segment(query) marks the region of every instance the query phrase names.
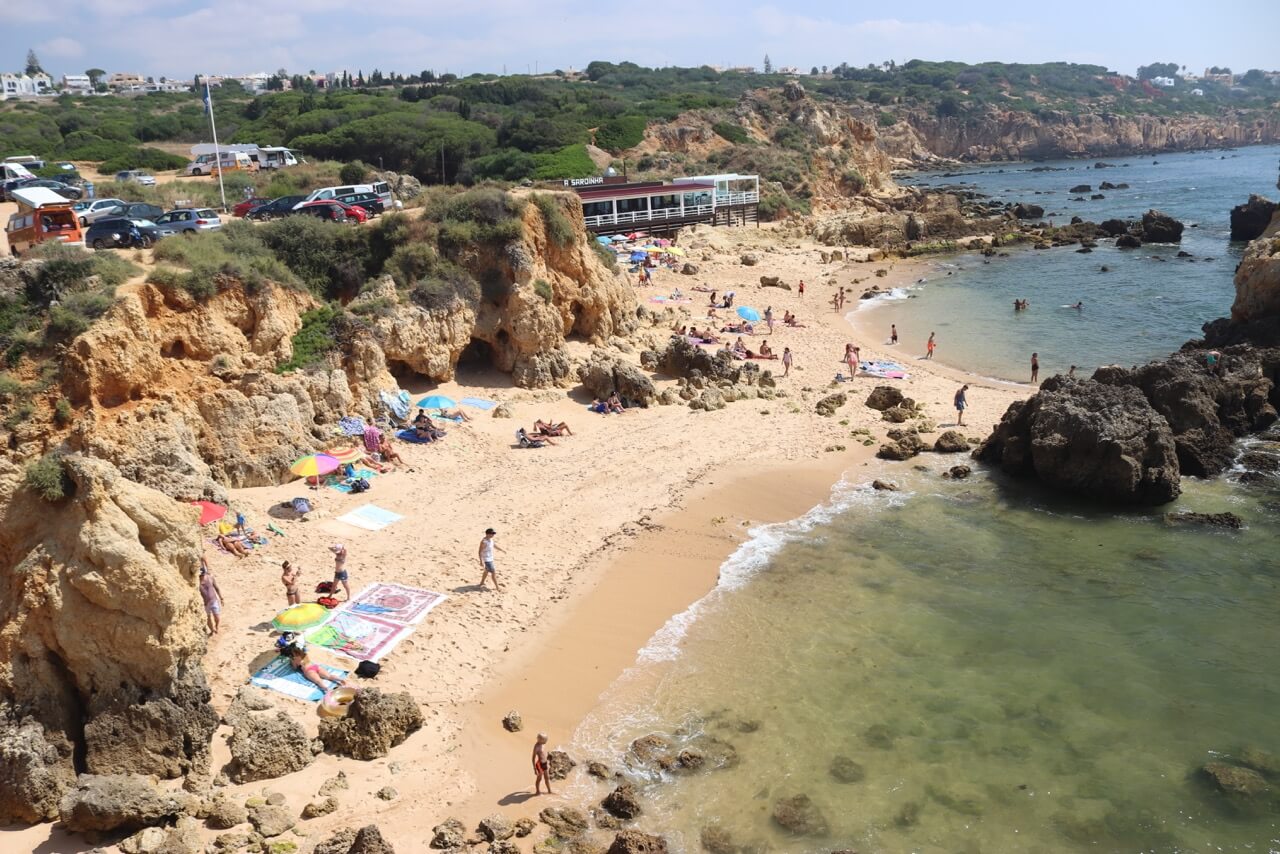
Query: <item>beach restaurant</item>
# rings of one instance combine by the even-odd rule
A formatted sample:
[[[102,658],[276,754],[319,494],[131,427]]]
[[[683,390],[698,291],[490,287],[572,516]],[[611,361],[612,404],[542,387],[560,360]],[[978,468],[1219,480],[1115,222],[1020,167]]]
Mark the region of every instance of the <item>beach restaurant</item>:
[[[565,180],[564,186],[577,192],[582,202],[585,226],[590,232],[601,233],[619,231],[624,226],[642,226],[649,232],[662,232],[697,223],[717,225],[743,225],[758,222],[759,176],[731,174],[679,177],[670,182],[627,182],[624,177],[611,175]]]

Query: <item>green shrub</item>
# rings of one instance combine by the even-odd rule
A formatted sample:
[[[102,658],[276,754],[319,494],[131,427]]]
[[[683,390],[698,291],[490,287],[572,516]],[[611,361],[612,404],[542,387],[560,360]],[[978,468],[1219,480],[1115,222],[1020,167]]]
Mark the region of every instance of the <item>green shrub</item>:
[[[368,168],[362,161],[354,161],[343,165],[339,171],[339,179],[344,184],[360,184],[364,183],[368,173]]]
[[[117,287],[140,273],[142,269],[117,253],[113,252],[95,252],[92,257],[92,266],[93,274],[98,276],[99,280],[103,286],[113,288]]]
[[[552,287],[549,283],[542,279],[536,279],[533,284],[534,292],[548,303],[552,301],[554,294]]]
[[[0,397],[9,400],[17,397],[23,392],[24,388],[23,384],[18,380],[12,376],[6,373],[0,373]]]
[[[366,281],[371,262],[369,228],[353,228],[343,224],[322,221],[313,217],[295,216],[272,222],[255,230],[268,250],[313,292],[327,298],[354,297]]]
[[[111,295],[101,292],[80,292],[67,295],[58,305],[51,306],[48,327],[50,332],[68,339],[76,337],[88,329],[94,320],[104,314],[114,301]]]
[[[605,122],[600,125],[596,135],[596,144],[600,147],[609,151],[618,152],[634,147],[642,141],[647,124],[647,119],[642,116],[622,116]]]
[[[138,169],[157,171],[177,170],[184,167],[189,162],[187,158],[175,155],[153,148],[124,146],[100,163],[96,170],[102,175],[111,175],[120,171]]]
[[[880,111],[877,116],[877,123],[879,127],[884,128],[891,127],[897,123],[897,119],[892,113],[885,111]]]
[[[336,349],[338,344],[334,334],[335,320],[339,312],[327,305],[302,314],[302,326],[292,339],[293,351],[290,359],[276,366],[277,373],[306,368],[324,361],[328,353]]]
[[[553,152],[540,153],[533,155],[535,165],[532,176],[535,180],[552,180],[587,177],[597,174],[598,170],[588,153],[584,144],[576,144],[563,147]]]
[[[865,179],[861,172],[855,168],[850,168],[843,173],[842,178],[842,182],[854,193],[858,193],[865,189],[866,183]]]
[[[415,303],[428,310],[437,310],[450,309],[459,304],[475,306],[479,303],[481,296],[481,288],[473,277],[465,271],[452,265],[442,265],[441,269],[416,284],[410,292],[410,297]]]
[[[747,143],[750,139],[750,135],[739,125],[728,122],[715,122],[712,127],[713,132],[729,142],[736,144],[742,144]]]
[[[65,398],[59,398],[55,404],[54,415],[55,422],[60,426],[66,426],[72,421],[73,415],[72,407],[69,400]]]
[[[567,246],[574,240],[574,231],[571,223],[562,211],[554,197],[544,194],[536,193],[532,195],[532,202],[537,206],[543,217],[547,233],[553,243],[561,247]]]
[[[48,454],[38,460],[30,463],[25,467],[24,478],[26,486],[47,501],[56,502],[73,493],[74,485],[64,468],[60,455]]]
[[[361,317],[382,317],[389,316],[394,310],[394,303],[388,298],[376,298],[351,304],[349,308],[352,313]]]
[[[418,282],[438,266],[440,262],[439,254],[434,247],[424,243],[407,243],[396,248],[389,259],[386,266],[396,284],[401,287],[408,287]]]
[[[3,424],[6,429],[12,430],[32,417],[35,411],[35,405],[29,401],[24,401],[9,409],[4,418]]]
[[[93,255],[81,249],[58,244],[47,243],[42,245],[36,256],[45,259],[34,278],[28,286],[27,291],[29,299],[38,306],[48,306],[51,302],[62,299],[64,295],[84,287],[89,276],[96,272]]]

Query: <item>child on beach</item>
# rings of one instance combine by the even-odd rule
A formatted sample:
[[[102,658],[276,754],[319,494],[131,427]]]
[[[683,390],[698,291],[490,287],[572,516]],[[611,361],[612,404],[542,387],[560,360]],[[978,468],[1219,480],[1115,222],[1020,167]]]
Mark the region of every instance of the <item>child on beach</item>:
[[[346,595],[346,599],[350,601],[349,574],[344,565],[348,555],[344,544],[338,543],[330,546],[330,550],[334,555],[334,571],[333,593],[335,593],[340,583]]]
[[[535,795],[541,794],[541,785],[545,782],[548,794],[552,794],[545,751],[548,738],[545,733],[538,733],[532,753],[532,762],[535,775]]]
[[[933,357],[936,346],[935,337],[936,332],[931,332],[927,342],[927,352],[925,358],[931,360]]]
[[[896,345],[898,342],[898,333],[896,328],[896,324],[891,324],[891,328],[890,343]]]

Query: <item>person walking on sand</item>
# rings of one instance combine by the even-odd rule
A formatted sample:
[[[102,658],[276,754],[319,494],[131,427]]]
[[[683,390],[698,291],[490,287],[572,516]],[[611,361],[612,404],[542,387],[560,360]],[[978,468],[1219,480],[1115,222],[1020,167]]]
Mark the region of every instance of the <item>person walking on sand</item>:
[[[954,400],[954,406],[957,412],[957,419],[956,426],[962,426],[964,411],[967,405],[966,394],[969,387],[966,383],[955,393]]]
[[[764,317],[770,336],[774,330],[774,323],[773,314],[771,306],[767,306],[764,313]]]
[[[488,577],[492,576],[496,592],[502,592],[497,578],[494,557],[495,549],[505,554],[505,550],[497,546],[494,540],[497,532],[491,528],[487,528],[479,547],[479,559],[483,568],[482,578],[479,586],[483,588]]]
[[[839,308],[842,310],[845,304],[846,298],[845,288],[842,285],[839,290]]]
[[[545,782],[548,794],[553,794],[550,783],[548,766],[545,749],[548,739],[546,734],[541,732],[537,734],[532,753],[532,762],[535,775],[535,795],[541,794],[541,785]]]
[[[1031,359],[1031,382],[1036,383],[1038,379],[1039,366],[1038,357],[1038,353],[1033,352]]]
[[[789,347],[784,347],[784,351],[782,355],[782,363],[784,367],[784,378],[788,375],[793,363],[793,357]]]
[[[222,594],[211,571],[202,556],[199,572],[199,589],[204,605],[209,633],[214,635],[218,632],[220,624],[220,614],[222,606]]]
[[[345,545],[341,543],[330,545],[330,550],[334,555],[334,579],[331,596],[335,594],[340,583],[345,593],[347,601],[351,599],[349,583],[349,573],[345,566],[348,555]]]
[[[890,344],[895,345],[898,343],[898,333],[896,328],[896,324],[891,324]]]
[[[300,596],[299,585],[302,574],[301,568],[296,568],[287,560],[281,564],[282,572],[281,579],[286,591],[288,606],[300,604]]]
[[[936,345],[935,336],[936,332],[931,332],[927,342],[927,352],[925,358],[932,361]]]
[[[801,279],[798,284],[798,295],[802,297],[805,292],[805,282]]]
[[[851,377],[856,376],[859,362],[860,348],[856,347],[852,342],[846,344],[843,360],[849,369]]]

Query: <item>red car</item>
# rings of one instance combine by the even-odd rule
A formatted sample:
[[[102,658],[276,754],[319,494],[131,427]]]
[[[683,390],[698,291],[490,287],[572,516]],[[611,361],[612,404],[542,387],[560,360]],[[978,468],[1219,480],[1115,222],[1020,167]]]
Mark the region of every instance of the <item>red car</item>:
[[[233,215],[240,218],[245,217],[250,209],[269,203],[272,199],[267,199],[254,197],[241,202],[233,207]]]
[[[368,215],[364,208],[330,200],[317,200],[303,204],[296,209],[297,213],[313,215],[323,219],[338,222],[353,220],[358,223],[363,223],[367,221]]]

